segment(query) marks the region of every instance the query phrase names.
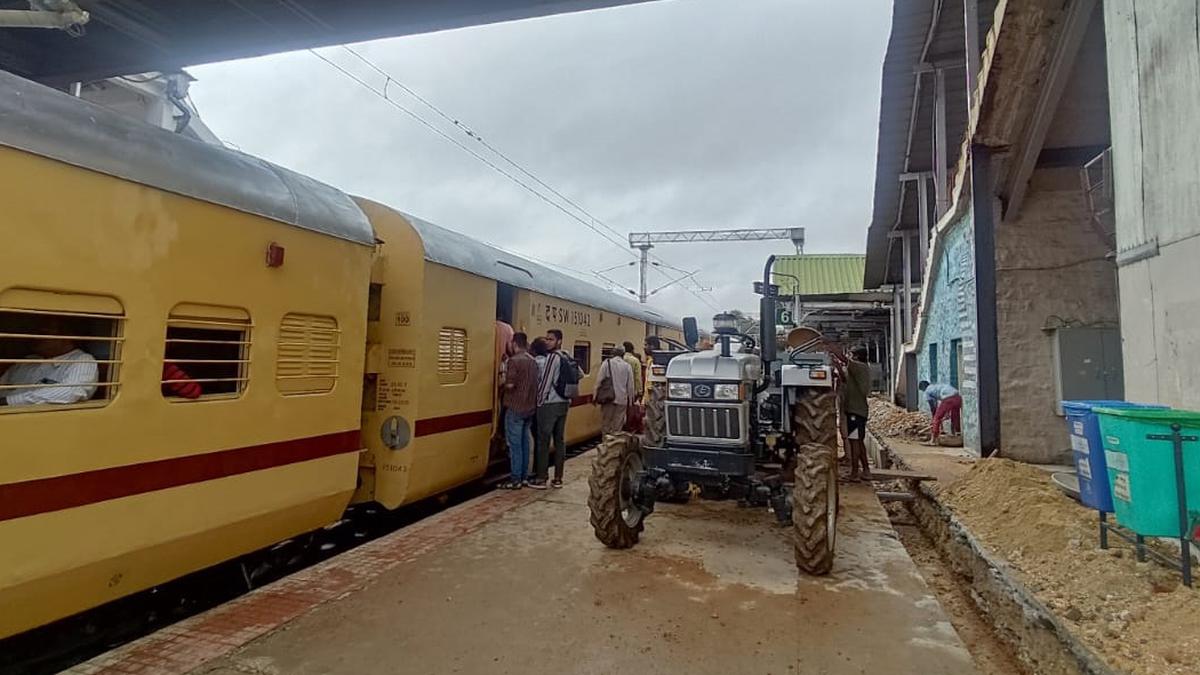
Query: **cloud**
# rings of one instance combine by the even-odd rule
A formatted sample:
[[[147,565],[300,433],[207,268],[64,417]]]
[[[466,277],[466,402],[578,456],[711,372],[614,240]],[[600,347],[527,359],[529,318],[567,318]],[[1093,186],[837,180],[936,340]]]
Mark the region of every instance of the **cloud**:
[[[356,49],[620,233],[648,230],[805,226],[810,252],[862,251],[870,215],[881,65],[890,23],[889,0],[752,0],[664,0],[637,5],[373,42]],[[209,127],[243,150],[467,234],[577,270],[584,275],[631,259],[631,252],[604,239],[505,178],[307,52],[195,67],[192,95]],[[753,311],[757,303],[750,286],[769,253],[790,253],[790,242],[662,245],[653,252],[666,262],[698,273],[713,305]],[[714,310],[680,285],[656,293],[653,303],[672,312],[709,317]],[[486,148],[457,132],[391,83],[390,96],[486,156]],[[341,49],[321,52],[377,87],[385,79]],[[624,286],[637,287],[635,267],[611,272]],[[661,276],[650,277],[651,289],[665,282]]]

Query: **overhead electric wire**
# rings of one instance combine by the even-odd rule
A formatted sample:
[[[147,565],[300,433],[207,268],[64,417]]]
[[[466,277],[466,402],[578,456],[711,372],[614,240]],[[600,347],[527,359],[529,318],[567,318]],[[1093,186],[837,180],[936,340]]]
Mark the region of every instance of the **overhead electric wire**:
[[[487,141],[483,136],[465,123],[455,117],[450,115],[410,87],[395,78],[383,68],[347,45],[340,45],[343,49],[385,78],[383,93],[386,97],[388,84],[394,83],[405,92],[424,105],[448,123],[458,128],[469,137],[473,139],[520,172],[584,215],[594,224],[604,228],[624,241],[628,237],[592,214],[585,208],[543,180]],[[665,266],[680,272],[687,272],[667,263],[657,256],[649,255],[651,259],[660,262]],[[658,271],[667,279],[671,279],[670,275]],[[675,279],[672,283],[688,278],[687,276]],[[717,309],[715,305],[709,303],[712,308]],[[699,283],[692,279],[700,289]]]
[[[597,233],[611,243],[616,243],[624,253],[636,256],[626,247],[625,236],[588,212],[577,204],[492,146],[480,136],[453,118],[403,83],[347,45],[340,46],[386,78],[384,89],[380,92],[363,80],[312,49],[308,51],[340,72],[466,152],[507,178]],[[405,91],[476,140],[492,152],[543,186],[591,219],[592,225],[551,200],[442,131],[420,116],[391,99],[387,94],[388,82],[394,82]],[[332,29],[328,24],[291,0],[282,0],[282,5],[301,18],[319,28]],[[281,33],[278,26],[246,7],[238,0],[229,0],[232,4],[257,21],[277,33]],[[719,307],[707,298],[685,286],[690,293],[715,310]],[[598,224],[622,239],[618,244],[594,226]],[[670,275],[658,270],[665,277],[670,279]],[[699,288],[704,288],[692,278]],[[661,262],[656,256],[649,256]]]
[[[309,52],[394,107],[469,154],[498,173],[521,186],[537,197],[595,232],[625,252],[629,252],[624,242],[613,239],[578,216],[521,181],[520,179],[440,129],[424,118],[389,97],[340,65],[310,48]]]
[[[510,180],[617,246],[624,252],[636,258],[636,254],[627,248],[626,236],[596,217],[575,201],[543,180],[484,139],[479,133],[461,121],[450,115],[366,57],[346,44],[342,48],[380,75],[385,78],[383,89],[379,90],[333,61],[312,49],[311,53],[381,98]],[[450,136],[416,113],[393,100],[388,94],[388,87],[392,82],[398,87],[512,167],[575,209],[579,214],[572,213],[540,192]],[[699,284],[691,275],[675,278],[659,269],[659,273],[674,283],[685,280]],[[719,307],[692,289],[683,287],[714,310]],[[686,272],[666,263],[656,256],[649,256],[667,267],[682,272]],[[621,239],[617,242],[596,227],[601,227]]]
[[[491,144],[480,134],[463,122],[447,113],[414,90],[390,75],[387,71],[347,45],[340,46],[386,79],[384,92],[386,96],[387,83],[394,83],[404,91],[442,118],[482,145],[510,165],[592,220],[595,224],[599,225],[623,240],[626,236],[594,216],[583,207],[570,198],[512,159],[502,151]]]

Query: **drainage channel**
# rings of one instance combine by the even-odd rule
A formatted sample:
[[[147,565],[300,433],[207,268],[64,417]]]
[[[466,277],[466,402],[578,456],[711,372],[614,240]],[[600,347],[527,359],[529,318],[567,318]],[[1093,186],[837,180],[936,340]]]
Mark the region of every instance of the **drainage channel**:
[[[981,611],[973,597],[969,582],[954,571],[949,562],[945,560],[932,540],[921,528],[913,514],[904,504],[892,502],[884,505],[901,542],[945,612],[973,658],[977,671],[981,675],[1032,675],[1033,671],[1023,665],[1015,652],[1001,637],[989,617]]]

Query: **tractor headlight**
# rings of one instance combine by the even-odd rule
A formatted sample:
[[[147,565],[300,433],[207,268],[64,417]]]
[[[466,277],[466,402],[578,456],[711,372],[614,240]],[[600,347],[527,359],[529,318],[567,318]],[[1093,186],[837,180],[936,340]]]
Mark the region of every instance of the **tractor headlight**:
[[[692,398],[692,385],[688,383],[673,382],[669,384],[669,397],[674,398]]]
[[[714,398],[720,400],[740,400],[740,384],[717,384],[714,388]]]

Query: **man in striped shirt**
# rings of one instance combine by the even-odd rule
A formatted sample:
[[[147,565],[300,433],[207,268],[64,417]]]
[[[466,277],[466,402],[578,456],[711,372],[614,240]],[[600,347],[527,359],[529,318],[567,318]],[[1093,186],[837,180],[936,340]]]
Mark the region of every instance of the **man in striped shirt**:
[[[44,404],[71,404],[89,400],[96,392],[99,375],[96,359],[90,354],[80,349],[73,340],[63,337],[38,338],[34,343],[30,363],[15,363],[0,376],[0,406],[20,406]],[[54,336],[62,333],[52,328]]]
[[[549,470],[550,447],[553,443],[555,455],[555,475],[551,485],[561,489],[566,456],[565,431],[566,419],[569,411],[570,401],[560,395],[556,389],[563,360],[563,355],[560,350],[562,341],[562,332],[557,329],[550,329],[544,338],[535,339],[534,352],[539,374],[537,394],[536,428],[534,462],[534,476],[528,485],[535,489],[546,489]]]

